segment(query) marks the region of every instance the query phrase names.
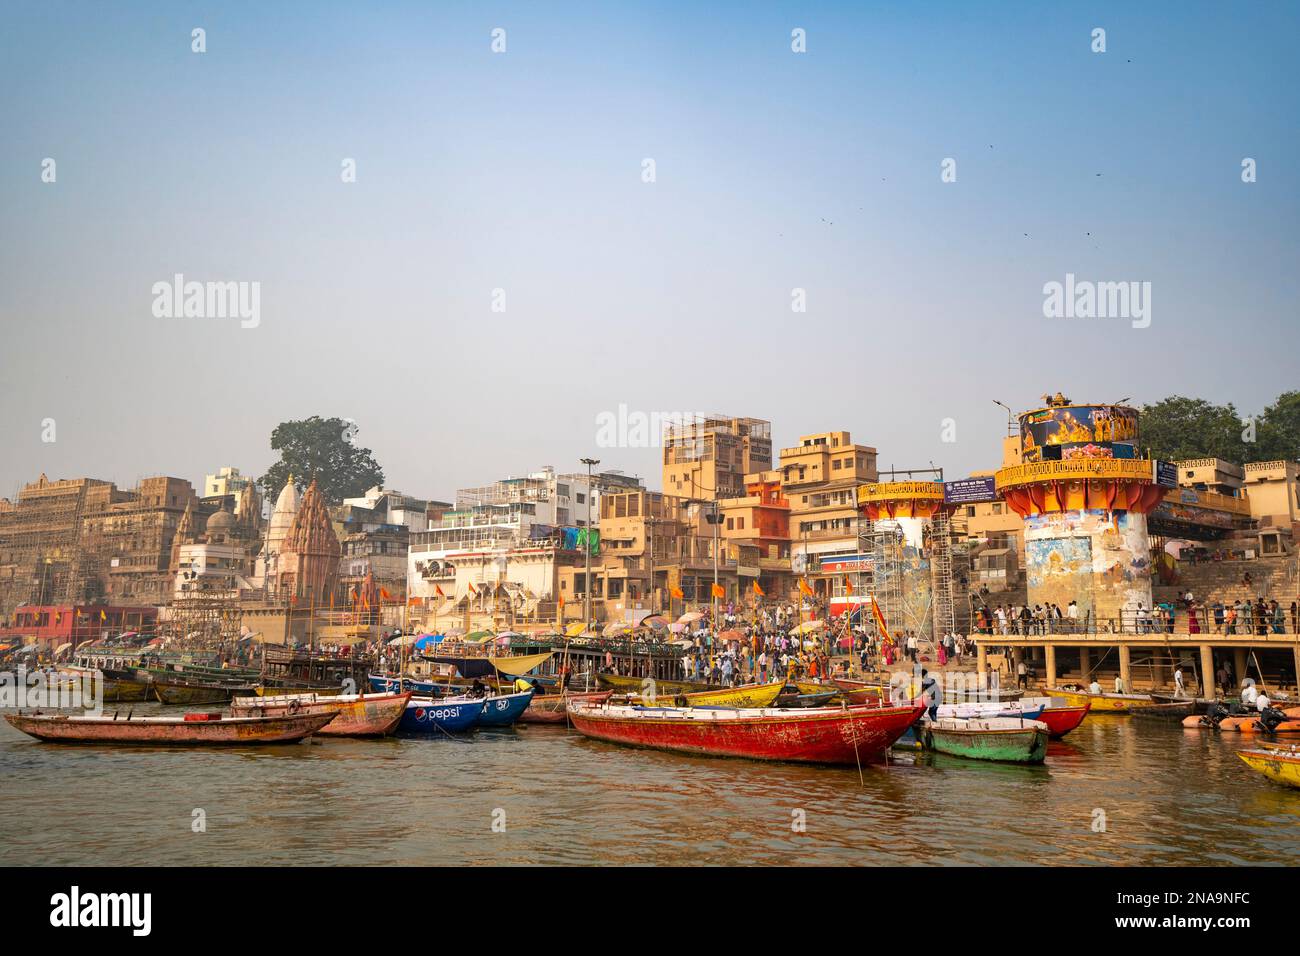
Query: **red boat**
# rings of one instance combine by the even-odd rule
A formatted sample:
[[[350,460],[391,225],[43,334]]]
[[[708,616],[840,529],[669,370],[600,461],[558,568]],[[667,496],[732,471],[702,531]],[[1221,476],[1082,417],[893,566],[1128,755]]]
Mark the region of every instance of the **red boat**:
[[[519,717],[519,722],[528,723],[564,723],[567,718],[568,705],[578,701],[596,704],[603,704],[612,696],[613,691],[574,694],[534,696],[529,705]]]
[[[1060,739],[1078,727],[1087,715],[1091,707],[1091,702],[1078,706],[1049,706],[1044,708],[1039,716],[1034,718],[1048,726],[1050,739]]]
[[[569,705],[569,718],[575,728],[588,737],[611,742],[695,754],[816,763],[851,764],[880,756],[923,714],[924,706],[918,703],[895,707],[836,707],[798,710],[752,709],[659,708],[601,705],[578,702]]]

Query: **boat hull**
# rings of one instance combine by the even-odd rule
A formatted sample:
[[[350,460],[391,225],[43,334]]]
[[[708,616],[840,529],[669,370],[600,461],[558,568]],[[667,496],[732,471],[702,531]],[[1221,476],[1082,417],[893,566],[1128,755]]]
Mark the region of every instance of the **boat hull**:
[[[1153,703],[1149,705],[1134,707],[1131,711],[1132,717],[1146,720],[1176,720],[1181,722],[1186,717],[1195,715],[1197,706],[1194,700],[1162,703]]]
[[[923,733],[925,746],[938,752],[967,758],[1003,762],[1028,763],[1042,763],[1046,755],[1046,748],[1049,735],[1047,727],[1035,721],[1025,721],[1022,727],[1010,729],[983,729],[977,725],[967,728],[943,726],[939,724],[926,727]],[[969,721],[973,726],[987,721]]]
[[[337,711],[337,716],[317,732],[321,736],[354,737],[372,737],[385,736],[394,732],[412,695],[406,692],[393,694],[317,696],[311,693],[270,697],[236,698],[232,703],[231,711],[233,716],[283,716],[304,713],[320,713],[332,710]]]
[[[1103,694],[1095,695],[1084,692],[1068,691],[1048,688],[1044,690],[1047,695],[1068,700],[1072,705],[1077,706],[1087,702],[1091,704],[1091,713],[1098,714],[1130,715],[1134,708],[1153,704],[1152,698],[1147,695],[1131,695]]]
[[[409,699],[397,728],[397,733],[425,735],[445,733],[459,733],[472,729],[477,723],[484,706],[481,700],[463,700],[447,701],[413,697]]]
[[[1078,706],[1053,706],[1044,709],[1036,719],[1047,725],[1050,739],[1060,739],[1078,727],[1083,721],[1090,711],[1090,704],[1086,703]]]
[[[509,726],[515,723],[530,705],[535,692],[531,689],[526,691],[503,695],[491,696],[485,698],[478,720],[478,727],[492,727]]]
[[[644,682],[649,678],[607,674],[597,674],[597,680],[602,686],[621,693],[641,693]],[[683,693],[690,693],[713,689],[706,683],[653,678],[657,695],[662,697]]]
[[[1269,750],[1238,751],[1238,756],[1252,769],[1262,774],[1271,780],[1295,788],[1300,788],[1300,754],[1290,754]]]
[[[150,682],[149,688],[152,696],[162,703],[169,705],[193,705],[230,702],[237,693],[250,692],[253,688],[211,686],[155,681]]]
[[[576,730],[593,739],[626,745],[699,755],[810,763],[848,764],[880,757],[922,712],[922,706],[879,708],[836,708],[787,712],[764,709],[752,712],[695,710],[688,708],[629,708],[576,704],[570,707],[569,718]]]
[[[334,718],[336,710],[322,713],[279,717],[224,717],[214,720],[187,720],[183,717],[167,718],[159,717],[114,719],[110,716],[92,717],[76,716],[7,714],[5,719],[17,729],[42,741],[68,743],[134,744],[170,746],[252,745],[292,743],[317,732]]]
[[[746,685],[733,688],[722,688],[696,692],[667,694],[656,687],[658,701],[673,706],[702,707],[761,708],[771,706],[785,688],[784,680],[765,684]]]
[[[604,691],[591,694],[534,696],[528,707],[519,717],[519,722],[526,723],[562,724],[567,722],[568,703],[572,701],[584,701],[596,704],[602,704],[612,696],[613,691]]]

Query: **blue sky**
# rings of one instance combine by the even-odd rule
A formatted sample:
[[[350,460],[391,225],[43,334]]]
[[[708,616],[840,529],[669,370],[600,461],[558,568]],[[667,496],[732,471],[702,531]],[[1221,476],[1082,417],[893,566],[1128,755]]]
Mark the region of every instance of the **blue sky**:
[[[777,448],[808,432],[848,428],[889,466],[942,465],[953,475],[996,465],[1005,415],[993,398],[1023,409],[1049,389],[1089,402],[1192,394],[1255,411],[1300,381],[1296,371],[1300,199],[1295,4],[838,4],[812,5],[570,4],[10,3],[0,46],[0,322],[0,496],[35,477],[179,475],[195,480],[227,463],[258,474],[274,460],[267,441],[276,422],[316,414],[354,418],[396,488],[431,497],[550,463],[569,471],[587,453],[659,485],[658,449],[595,449],[596,416],[604,410],[717,411],[771,419]],[[261,282],[261,324],[244,330],[235,319],[154,318],[151,287],[178,272],[190,279]],[[1045,319],[1042,286],[1065,278],[1152,282],[1151,327],[1109,319]],[[1258,182],[1241,183],[1242,158],[1257,160]],[[790,52],[793,28],[807,30],[807,54]],[[206,29],[207,53],[191,53],[192,28]],[[1107,52],[1090,52],[1092,28],[1106,29]],[[791,289],[806,289],[807,313],[791,312]],[[57,183],[40,181],[43,158],[57,160]],[[340,182],[342,159],[356,159],[357,182]],[[940,182],[940,162],[956,159],[957,182]],[[506,29],[507,53],[491,52],[493,28]],[[957,442],[940,441],[943,419],[955,419]],[[43,419],[56,420],[57,441],[41,442]],[[506,290],[506,312],[490,310],[495,288]],[[645,157],[656,161],[656,182],[640,178]]]

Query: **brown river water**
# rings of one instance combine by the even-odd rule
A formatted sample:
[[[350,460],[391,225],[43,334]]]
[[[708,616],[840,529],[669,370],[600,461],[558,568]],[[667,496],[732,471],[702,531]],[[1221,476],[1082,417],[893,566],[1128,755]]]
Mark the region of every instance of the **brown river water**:
[[[1064,741],[1051,743],[1045,766],[1002,765],[906,751],[865,769],[816,767],[682,756],[589,741],[565,727],[531,725],[452,738],[332,740],[278,747],[197,750],[40,744],[0,722],[0,865],[534,864],[670,865],[1037,864],[1133,865],[1290,864],[1300,861],[1300,791],[1270,783],[1234,756],[1249,739],[1119,718],[1091,717]],[[195,832],[196,810],[202,811],[203,832]]]

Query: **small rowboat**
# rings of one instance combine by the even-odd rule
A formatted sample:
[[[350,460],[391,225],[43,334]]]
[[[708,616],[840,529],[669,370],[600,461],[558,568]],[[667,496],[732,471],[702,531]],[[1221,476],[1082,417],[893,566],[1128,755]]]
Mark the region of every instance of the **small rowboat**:
[[[482,727],[492,727],[509,726],[515,723],[531,704],[535,691],[530,688],[529,690],[483,698],[483,706],[476,725]]]
[[[603,691],[587,694],[578,694],[534,696],[530,704],[519,717],[520,723],[566,723],[568,704],[575,701],[581,701],[602,704],[612,696],[613,691]]]
[[[306,693],[259,697],[238,697],[233,700],[231,710],[233,716],[276,716],[337,711],[337,716],[317,732],[322,736],[367,737],[384,736],[395,731],[412,693],[359,695],[321,695]]]
[[[762,708],[771,706],[786,686],[784,680],[763,684],[755,684],[687,693],[667,694],[655,684],[656,701],[681,707],[707,707]],[[642,700],[649,700],[643,694]]]
[[[133,679],[124,673],[100,671],[75,665],[70,665],[60,669],[58,676],[61,680],[80,682],[90,680],[92,689],[98,692],[101,701],[105,703],[143,702],[148,694],[148,684],[144,681]]]
[[[1043,763],[1050,731],[1045,723],[1017,718],[994,717],[973,719],[943,718],[927,723],[922,732],[925,747],[942,753],[976,759],[1024,763]]]
[[[852,764],[881,756],[923,712],[921,704],[884,708],[843,706],[810,710],[657,708],[571,703],[568,714],[574,727],[587,737],[608,742],[699,755],[813,763]]]
[[[194,705],[229,702],[236,694],[253,692],[255,688],[251,685],[203,681],[193,681],[162,679],[154,677],[149,682],[149,693],[161,703],[171,705]]]
[[[1154,704],[1150,695],[1133,695],[1108,693],[1096,694],[1045,687],[1044,691],[1047,695],[1065,699],[1075,706],[1091,703],[1091,713],[1123,715],[1130,714],[1135,707]]]
[[[483,699],[453,698],[436,699],[412,697],[408,701],[397,729],[397,733],[412,734],[437,734],[441,732],[454,733],[467,731],[475,726],[483,709]]]
[[[1300,752],[1290,753],[1274,749],[1238,750],[1238,756],[1252,769],[1261,773],[1270,779],[1289,786],[1300,788]]]
[[[1193,699],[1181,701],[1162,703],[1155,703],[1134,707],[1130,712],[1133,717],[1137,718],[1155,720],[1174,720],[1181,721],[1185,718],[1195,714],[1197,705]]]
[[[939,705],[935,712],[938,718],[952,717],[969,719],[974,718],[1012,717],[1035,721],[1048,705],[1048,699],[1039,698],[1026,701],[1002,702],[998,701],[982,702],[971,702]]]
[[[337,715],[336,709],[322,712],[292,716],[226,717],[220,714],[190,714],[166,717],[80,716],[61,714],[6,714],[6,720],[17,729],[42,741],[77,743],[105,743],[196,746],[201,745],[251,745],[293,743],[317,732]]]

